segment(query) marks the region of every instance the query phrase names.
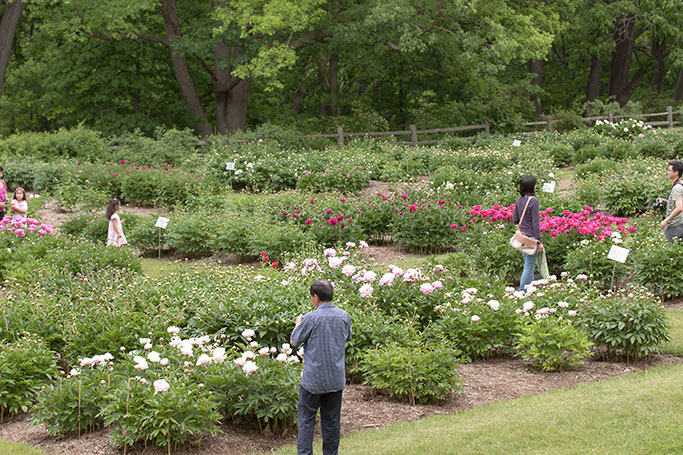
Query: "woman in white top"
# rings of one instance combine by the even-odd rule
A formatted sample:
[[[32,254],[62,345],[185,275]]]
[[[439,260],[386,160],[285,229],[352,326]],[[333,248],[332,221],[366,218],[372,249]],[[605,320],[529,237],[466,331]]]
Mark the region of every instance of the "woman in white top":
[[[116,212],[120,209],[120,201],[113,197],[108,204],[105,212],[105,216],[109,221],[107,245],[110,245],[120,247],[127,244],[127,241],[122,229],[122,225],[119,216]]]
[[[25,192],[23,188],[17,187],[14,192],[14,197],[11,203],[10,210],[12,214],[12,222],[20,222],[27,218],[28,205],[25,199]]]

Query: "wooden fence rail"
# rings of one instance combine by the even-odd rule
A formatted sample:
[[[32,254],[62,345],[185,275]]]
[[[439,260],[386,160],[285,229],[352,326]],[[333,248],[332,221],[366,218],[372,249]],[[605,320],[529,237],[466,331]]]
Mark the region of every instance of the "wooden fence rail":
[[[419,141],[417,136],[422,135],[468,131],[483,131],[490,134],[490,123],[486,120],[483,124],[421,130],[417,129],[416,125],[411,125],[409,130],[374,132],[347,132],[340,126],[335,133],[299,136],[303,139],[324,138],[337,138],[338,147],[343,147],[345,142],[344,138],[353,137],[409,136],[411,141],[398,141],[399,144],[415,146],[440,143],[440,139]],[[674,116],[682,113],[673,110],[672,106],[668,106],[666,112],[650,113],[638,115],[643,118],[660,117],[666,116],[666,120],[644,122],[645,125],[654,126],[665,126],[672,128],[677,125],[683,125],[683,121],[674,121]],[[533,127],[544,126],[545,130],[535,130],[522,132],[521,134],[528,135],[538,134],[545,131],[553,132],[556,121],[551,116],[547,116],[545,121],[528,122],[523,124],[524,127]],[[616,115],[611,111],[606,115],[600,116],[582,117],[583,123],[591,123],[600,120],[608,120],[612,123],[616,120],[633,117],[632,116]],[[233,143],[246,143],[255,141],[244,139],[227,139],[226,142]],[[203,140],[190,144],[197,146],[209,145],[209,142]],[[108,146],[113,150],[124,148],[130,148],[130,146]],[[467,140],[472,140],[475,136],[470,136],[461,138]],[[259,141],[267,139],[262,137]]]

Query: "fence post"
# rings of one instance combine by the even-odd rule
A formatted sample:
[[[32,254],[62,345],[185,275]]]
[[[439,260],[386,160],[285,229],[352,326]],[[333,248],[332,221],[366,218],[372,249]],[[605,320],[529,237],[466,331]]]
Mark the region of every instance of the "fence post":
[[[608,115],[609,119],[610,124],[611,123],[614,123],[613,113],[614,112],[610,110]]]
[[[554,130],[553,123],[553,120],[551,116],[550,115],[548,116],[547,117],[548,130],[551,134]]]
[[[485,127],[485,133],[490,134],[490,125],[487,119],[484,123]]]
[[[338,135],[338,147],[343,147],[344,145],[343,127],[339,125],[337,133]]]
[[[411,139],[411,144],[413,147],[417,147],[418,144],[417,131],[416,125],[412,124],[410,125]]]
[[[673,111],[672,106],[667,106],[667,117],[669,128],[673,128]]]

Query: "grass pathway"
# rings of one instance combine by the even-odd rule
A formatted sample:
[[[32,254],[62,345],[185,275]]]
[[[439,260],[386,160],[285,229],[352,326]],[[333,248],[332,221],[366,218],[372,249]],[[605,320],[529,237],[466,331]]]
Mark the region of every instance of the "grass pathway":
[[[452,454],[467,455],[561,455],[598,454],[603,455],[644,454],[671,455],[683,453],[683,386],[683,365],[658,367],[628,376],[582,385],[570,390],[558,390],[478,407],[458,414],[429,417],[416,422],[394,426],[382,431],[365,431],[342,438],[340,452],[346,455]],[[296,447],[288,446],[275,453],[281,455],[296,454]],[[321,450],[319,441],[315,452]]]

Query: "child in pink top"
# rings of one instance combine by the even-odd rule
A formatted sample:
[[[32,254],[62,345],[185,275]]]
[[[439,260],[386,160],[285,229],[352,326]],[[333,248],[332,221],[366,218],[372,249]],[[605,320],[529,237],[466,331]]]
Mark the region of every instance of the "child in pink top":
[[[25,199],[25,192],[23,188],[17,187],[14,192],[14,198],[11,203],[10,210],[12,213],[12,222],[19,222],[27,218],[28,205]]]

